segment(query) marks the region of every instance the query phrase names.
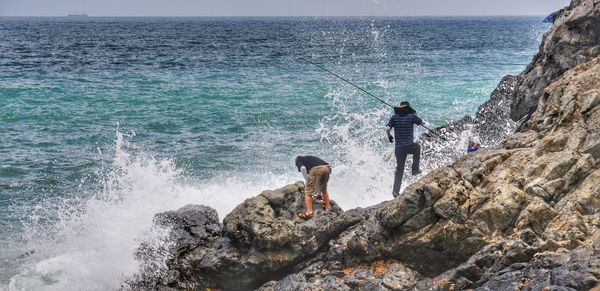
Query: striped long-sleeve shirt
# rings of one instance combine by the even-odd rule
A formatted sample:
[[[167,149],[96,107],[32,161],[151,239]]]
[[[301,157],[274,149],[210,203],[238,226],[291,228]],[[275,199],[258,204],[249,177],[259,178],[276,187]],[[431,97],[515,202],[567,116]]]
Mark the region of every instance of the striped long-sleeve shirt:
[[[401,147],[409,145],[413,143],[414,129],[414,124],[421,125],[423,121],[415,114],[405,114],[407,115],[394,114],[388,122],[387,126],[394,129],[395,147]]]

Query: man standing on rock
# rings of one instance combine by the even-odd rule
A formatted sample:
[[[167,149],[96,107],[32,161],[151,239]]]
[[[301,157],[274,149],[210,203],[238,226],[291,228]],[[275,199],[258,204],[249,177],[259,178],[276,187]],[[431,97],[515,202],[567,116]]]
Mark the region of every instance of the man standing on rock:
[[[299,172],[301,172],[305,179],[305,197],[306,211],[297,214],[301,219],[310,219],[313,214],[313,195],[316,199],[320,193],[322,196],[324,208],[328,209],[331,207],[330,202],[329,195],[327,191],[327,184],[332,170],[330,165],[326,162],[319,158],[314,156],[297,156],[295,160],[295,164]]]
[[[392,193],[394,197],[398,196],[401,187],[405,163],[408,154],[412,154],[413,159],[412,168],[412,174],[416,175],[422,172],[419,170],[420,158],[421,146],[413,141],[414,129],[414,124],[421,125],[423,122],[417,115],[415,110],[411,108],[409,102],[403,100],[398,107],[394,107],[395,114],[392,116],[387,125],[386,130],[387,135],[390,142],[393,143],[394,139],[390,132],[392,128],[394,129],[395,143],[395,154],[397,162]]]

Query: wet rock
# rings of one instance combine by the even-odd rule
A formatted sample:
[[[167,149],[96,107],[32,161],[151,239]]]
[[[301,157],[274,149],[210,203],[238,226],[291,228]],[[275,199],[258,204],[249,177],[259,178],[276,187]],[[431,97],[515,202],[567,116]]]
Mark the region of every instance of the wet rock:
[[[466,116],[459,120],[451,122],[445,125],[432,129],[436,134],[430,132],[426,132],[418,137],[418,141],[422,147],[422,164],[429,165],[435,165],[433,169],[451,163],[465,154],[467,144],[467,140],[475,141],[485,146],[491,146],[496,145],[503,141],[508,135],[512,133],[517,124],[510,119],[510,105],[514,89],[518,80],[517,76],[507,75],[500,82],[490,96],[490,99],[479,107],[474,117]],[[442,140],[438,135],[444,137],[447,141]],[[456,148],[463,148],[464,150],[457,151]]]
[[[206,206],[200,205],[187,205],[175,211],[170,211],[155,215],[154,224],[165,227],[170,228],[172,232],[172,237],[176,238],[174,248],[179,252],[191,250],[200,246],[204,246],[210,243],[216,238],[220,236],[222,232],[222,226],[219,220],[216,210]]]
[[[188,205],[178,210],[165,212],[155,215],[154,222],[157,234],[166,233],[163,241],[152,241],[143,242],[136,252],[136,256],[140,263],[140,273],[125,282],[126,289],[167,289],[172,287],[177,288],[195,288],[204,285],[195,278],[194,269],[194,262],[197,257],[203,257],[208,248],[222,236],[222,229],[216,210],[206,206],[198,205]]]

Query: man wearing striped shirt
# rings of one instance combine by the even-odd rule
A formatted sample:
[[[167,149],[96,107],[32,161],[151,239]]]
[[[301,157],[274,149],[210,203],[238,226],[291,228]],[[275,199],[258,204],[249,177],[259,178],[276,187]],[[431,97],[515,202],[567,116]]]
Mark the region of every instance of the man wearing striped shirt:
[[[405,163],[406,161],[407,155],[412,154],[413,161],[412,166],[412,174],[416,175],[422,172],[419,170],[420,156],[421,148],[419,144],[415,143],[413,139],[414,131],[414,124],[420,125],[424,122],[417,116],[416,111],[412,109],[407,101],[402,101],[398,107],[394,107],[394,114],[389,121],[386,128],[386,132],[391,143],[395,142],[395,154],[397,162],[392,193],[394,197],[398,196],[401,187]],[[394,136],[393,138],[390,132],[393,127],[394,131]]]

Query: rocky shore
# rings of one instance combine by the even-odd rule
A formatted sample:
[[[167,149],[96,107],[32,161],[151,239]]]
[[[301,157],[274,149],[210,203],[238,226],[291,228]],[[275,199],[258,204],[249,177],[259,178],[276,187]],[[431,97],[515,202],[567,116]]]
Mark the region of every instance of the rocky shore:
[[[307,221],[296,218],[295,213],[303,210],[304,184],[300,182],[275,190],[265,191],[239,205],[221,223],[215,210],[205,206],[189,205],[177,210],[155,215],[155,224],[171,229],[169,243],[161,249],[144,244],[140,247],[139,257],[142,264],[151,264],[154,253],[166,253],[170,256],[161,272],[147,272],[125,283],[123,288],[168,290],[175,289],[201,290],[208,288],[231,290],[584,290],[600,288],[600,152],[600,7],[600,0],[573,0],[570,6],[558,12],[554,25],[544,38],[539,52],[522,74],[504,78],[489,101],[481,107],[475,118],[465,119],[444,129],[448,131],[471,123],[482,133],[494,134],[492,118],[511,118],[519,122],[517,130],[493,147],[461,157],[449,165],[438,168],[408,187],[396,199],[369,207],[344,211],[334,204],[328,212],[317,208],[314,218]]]

